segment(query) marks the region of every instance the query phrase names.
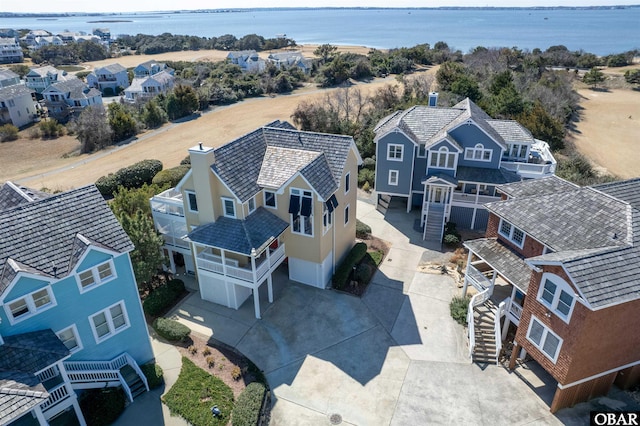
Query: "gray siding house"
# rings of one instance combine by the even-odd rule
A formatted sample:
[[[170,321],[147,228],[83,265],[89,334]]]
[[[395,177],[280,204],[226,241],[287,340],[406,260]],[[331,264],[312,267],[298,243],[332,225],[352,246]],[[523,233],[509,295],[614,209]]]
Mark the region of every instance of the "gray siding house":
[[[534,139],[530,132],[515,121],[493,119],[467,98],[451,108],[437,107],[437,93],[430,93],[429,106],[416,106],[404,111],[398,111],[382,119],[375,128],[376,158],[375,189],[378,195],[403,197],[407,199],[407,213],[414,207],[421,208],[421,223],[424,239],[441,240],[446,221],[454,222],[461,228],[482,230],[486,229],[488,213],[482,204],[500,199],[496,191],[496,186],[527,179],[532,179],[554,175],[556,163],[546,142]]]

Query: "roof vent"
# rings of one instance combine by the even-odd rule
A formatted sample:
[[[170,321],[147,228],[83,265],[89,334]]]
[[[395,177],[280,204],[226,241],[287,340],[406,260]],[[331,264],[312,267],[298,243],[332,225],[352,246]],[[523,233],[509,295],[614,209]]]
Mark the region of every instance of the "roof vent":
[[[199,142],[199,148],[202,152],[203,150],[203,143],[201,142]]]
[[[617,238],[617,233],[614,233],[612,237],[613,240],[616,240]]]

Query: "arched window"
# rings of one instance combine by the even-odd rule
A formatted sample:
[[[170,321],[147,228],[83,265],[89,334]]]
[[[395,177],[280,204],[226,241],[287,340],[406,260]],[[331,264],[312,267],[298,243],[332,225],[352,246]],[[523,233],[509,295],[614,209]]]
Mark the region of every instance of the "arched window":
[[[455,169],[455,153],[449,151],[447,147],[443,146],[438,151],[429,153],[431,154],[430,167],[434,167],[446,169]]]
[[[481,143],[477,143],[473,148],[466,148],[464,156],[465,160],[483,161],[487,162],[491,161],[492,155],[492,150],[483,148],[485,147]]]

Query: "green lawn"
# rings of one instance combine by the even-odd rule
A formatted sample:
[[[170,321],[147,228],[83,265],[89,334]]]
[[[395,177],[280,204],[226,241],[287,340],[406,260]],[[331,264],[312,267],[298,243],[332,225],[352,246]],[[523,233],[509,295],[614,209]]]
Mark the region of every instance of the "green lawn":
[[[72,72],[81,71],[85,70],[85,68],[81,66],[69,65],[61,65],[56,67],[57,69],[68,72]]]
[[[201,369],[188,359],[183,356],[181,371],[177,381],[163,398],[163,400],[173,414],[179,415],[192,424],[197,426],[216,425],[224,425],[229,422],[231,413],[234,407],[234,400],[232,391],[223,381]],[[223,414],[217,418],[213,417],[211,409],[216,404]]]

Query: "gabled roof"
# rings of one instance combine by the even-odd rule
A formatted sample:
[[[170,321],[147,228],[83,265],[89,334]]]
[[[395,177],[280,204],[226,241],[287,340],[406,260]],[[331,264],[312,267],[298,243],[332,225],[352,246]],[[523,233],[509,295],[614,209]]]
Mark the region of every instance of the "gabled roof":
[[[71,78],[71,79],[54,83],[49,86],[43,93],[59,92],[65,94],[69,94],[67,99],[83,99],[90,98],[101,95],[100,91],[94,88],[89,88],[82,80],[75,78]]]
[[[49,197],[51,194],[21,186],[20,186],[8,181],[0,187],[0,212],[4,210],[10,209],[22,204]]]
[[[199,227],[188,235],[189,239],[194,242],[227,250],[249,256],[255,251],[259,253],[268,244],[285,231],[289,224],[260,206],[244,220],[230,218],[222,216],[214,222]]]
[[[118,63],[114,63],[96,69],[95,72],[96,74],[101,71],[107,72],[108,73],[115,74],[127,70],[126,68]]]
[[[4,423],[19,417],[44,401],[50,395],[34,374],[69,356],[69,351],[66,347],[50,329],[9,336],[3,336],[4,344],[0,346],[0,418]]]
[[[503,120],[489,119],[485,121],[502,137],[504,141],[523,144],[534,144],[534,139],[531,133],[519,123],[513,120]]]
[[[526,293],[528,289],[531,270],[526,264],[523,258],[516,253],[510,248],[503,244],[495,238],[482,238],[469,241],[465,241],[464,245],[477,254],[493,268],[499,271],[508,280],[513,284]]]
[[[396,128],[402,130],[417,144],[421,144],[428,147],[448,137],[451,130],[460,125],[471,120],[500,145],[506,149],[505,136],[514,137],[516,141],[524,138],[527,132],[524,128],[514,121],[502,120],[494,120],[468,98],[449,108],[421,106],[415,106],[403,111],[395,112],[384,118],[378,123],[374,130],[379,136]],[[533,137],[529,142],[533,143]]]
[[[34,75],[38,76],[43,77],[47,76],[47,74],[53,74],[53,75],[57,74],[60,76],[62,75],[62,71],[59,70],[52,66],[41,66],[43,67],[31,68],[29,72],[28,74],[27,72],[27,76],[34,76]]]
[[[0,228],[3,232],[0,241],[0,278],[0,293],[4,292],[9,283],[4,278],[9,259],[50,276],[65,277],[73,266],[69,261],[74,253],[75,240],[78,234],[116,252],[123,253],[134,249],[133,245],[95,186],[91,185],[51,196],[47,198],[20,205],[0,212]]]
[[[0,80],[5,80],[14,79],[19,77],[19,75],[12,71],[8,69],[0,69]]]
[[[497,188],[501,192],[512,198],[521,198],[551,194],[569,191],[579,188],[579,186],[554,175],[542,178],[526,180],[503,185]]]
[[[6,101],[20,97],[25,96],[31,96],[32,90],[21,84],[12,85],[4,87],[0,87],[0,101]]]
[[[640,177],[628,180],[594,185],[593,188],[614,197],[627,202],[635,208],[640,210]]]
[[[349,151],[354,147],[352,138],[347,136],[297,131],[289,123],[276,121],[267,125],[214,150],[215,162],[210,166],[213,170],[241,202],[245,202],[261,190],[261,185],[257,182],[260,178],[268,147],[305,151],[313,154],[304,157],[310,160],[303,168],[300,163],[300,172],[323,198],[332,193],[339,187]],[[275,154],[291,156],[292,151],[282,151],[270,150],[268,160]],[[282,164],[278,167],[285,167],[290,176],[291,166]],[[261,175],[267,184],[267,171]]]

